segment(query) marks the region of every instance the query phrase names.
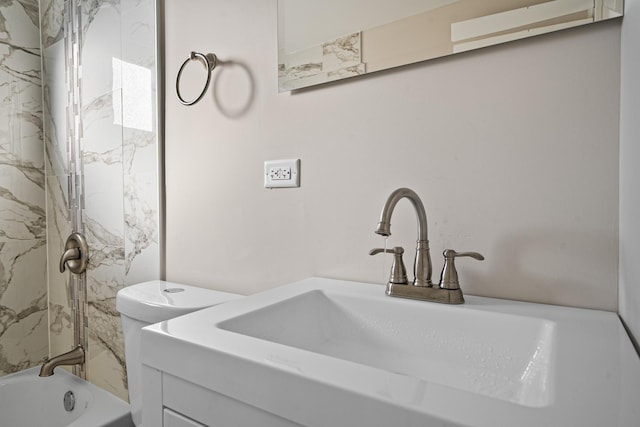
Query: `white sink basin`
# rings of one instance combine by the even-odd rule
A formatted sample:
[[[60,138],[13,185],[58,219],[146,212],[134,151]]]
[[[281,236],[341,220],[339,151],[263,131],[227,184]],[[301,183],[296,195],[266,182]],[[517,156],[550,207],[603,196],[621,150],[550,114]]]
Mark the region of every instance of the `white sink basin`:
[[[312,278],[148,327],[143,332],[143,364],[287,420],[304,426],[427,426],[431,425],[466,426],[637,426],[640,413],[636,400],[640,392],[640,361],[615,313],[560,307],[468,296],[464,305],[455,306],[387,297],[382,286],[335,280]]]
[[[353,295],[327,290],[313,290],[219,323],[220,328],[241,334],[389,371],[528,406],[540,406],[548,404],[552,387],[551,369],[554,344],[554,323],[541,319],[490,312],[473,312],[445,306],[427,306],[394,299]]]

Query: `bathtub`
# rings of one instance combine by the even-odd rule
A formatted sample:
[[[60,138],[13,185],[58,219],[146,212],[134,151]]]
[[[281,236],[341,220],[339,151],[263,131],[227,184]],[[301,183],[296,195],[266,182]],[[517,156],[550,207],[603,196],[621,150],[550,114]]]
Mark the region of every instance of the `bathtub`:
[[[54,375],[46,378],[38,377],[39,367],[29,369],[0,378],[0,426],[7,427],[94,427],[98,426],[111,427],[133,427],[128,404],[96,386],[70,374],[63,369],[57,368]],[[74,407],[67,412],[65,405],[69,408]]]

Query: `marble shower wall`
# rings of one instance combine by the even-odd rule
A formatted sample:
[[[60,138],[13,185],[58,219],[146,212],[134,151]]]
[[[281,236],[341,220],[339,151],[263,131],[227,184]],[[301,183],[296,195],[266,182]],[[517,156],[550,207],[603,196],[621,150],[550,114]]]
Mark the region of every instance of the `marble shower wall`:
[[[121,323],[115,307],[115,293],[124,286],[160,277],[158,148],[157,131],[156,81],[155,0],[138,0],[66,1],[77,7],[65,9],[65,0],[42,0],[42,36],[44,63],[45,109],[45,140],[47,151],[47,196],[50,200],[48,215],[51,352],[56,353],[68,350],[73,342],[72,307],[67,276],[56,271],[63,241],[72,229],[84,231],[89,245],[90,257],[86,277],[88,305],[88,351],[87,376],[88,380],[123,398],[127,399],[125,366]],[[65,78],[79,68],[75,88],[66,87]],[[64,10],[77,12],[70,28],[65,28]],[[74,199],[79,203],[79,218],[73,219]],[[69,96],[75,99],[76,109],[67,108]],[[75,48],[68,45],[69,39],[76,40]],[[68,123],[75,123],[70,132]],[[75,49],[76,56],[68,54]]]
[[[45,221],[45,188],[42,129],[41,67],[37,0],[17,0],[0,2],[0,375],[18,371],[38,364],[47,355],[47,315]]]
[[[59,258],[67,236],[73,231],[71,209],[76,190],[71,191],[71,169],[76,167],[71,151],[68,117],[74,110],[70,103],[70,91],[66,84],[68,63],[65,57],[70,46],[65,43],[65,19],[64,1],[40,1],[43,77],[43,109],[47,213],[47,268],[49,311],[49,355],[54,356],[70,350],[74,344],[72,307],[71,278],[69,274],[61,274],[58,269]]]

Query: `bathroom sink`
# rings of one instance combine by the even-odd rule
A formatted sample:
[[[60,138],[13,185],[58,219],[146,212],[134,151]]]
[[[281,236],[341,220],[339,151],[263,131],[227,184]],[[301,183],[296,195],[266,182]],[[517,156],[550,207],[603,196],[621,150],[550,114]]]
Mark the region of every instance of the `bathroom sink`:
[[[448,305],[386,297],[383,286],[345,281],[312,278],[147,327],[143,332],[143,361],[145,365],[296,424],[273,424],[314,426],[359,425],[537,426],[542,425],[620,426],[633,425],[640,416],[637,406],[630,397],[640,394],[640,361],[615,313],[468,296],[464,305]]]
[[[428,381],[528,406],[547,405],[553,384],[550,372],[553,367],[554,339],[554,322],[529,317],[487,312],[473,312],[450,307],[392,299],[342,293],[338,290],[313,290],[220,323],[219,328],[252,337]]]

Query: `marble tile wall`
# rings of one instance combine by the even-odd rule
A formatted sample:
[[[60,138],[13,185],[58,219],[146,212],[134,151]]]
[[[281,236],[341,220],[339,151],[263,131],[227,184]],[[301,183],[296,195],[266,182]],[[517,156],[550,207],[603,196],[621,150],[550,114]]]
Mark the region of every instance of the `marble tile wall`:
[[[69,37],[65,37],[69,19],[68,4],[61,0],[43,0],[40,5],[41,9],[41,29],[43,64],[43,93],[46,192],[47,206],[47,269],[49,308],[49,355],[54,356],[70,350],[74,344],[74,313],[72,309],[74,283],[70,274],[60,274],[58,267],[59,258],[67,236],[74,230],[73,224],[77,209],[78,185],[74,146],[73,142],[74,138],[70,130],[76,128],[69,123],[77,117],[73,93],[65,82],[74,76],[69,75],[70,63],[66,58],[73,49],[73,44]]]
[[[42,109],[39,29],[37,0],[0,2],[0,375],[18,371],[38,364],[47,355],[47,315],[45,221],[45,187],[42,133]]]
[[[155,17],[155,0],[66,1],[78,8],[74,28],[64,28],[64,0],[44,1],[42,5],[42,37],[44,49],[45,112],[47,155],[47,195],[51,201],[48,214],[50,250],[49,254],[50,274],[51,348],[65,352],[73,341],[72,314],[68,278],[54,271],[66,235],[73,229],[83,231],[89,244],[90,258],[86,278],[88,309],[88,361],[86,365],[88,380],[123,398],[127,399],[126,378],[122,332],[119,315],[115,309],[115,293],[124,286],[160,277],[158,145],[157,136]],[[82,72],[73,89],[66,87],[65,78],[81,65]],[[63,47],[69,38],[76,39],[76,52],[71,56]],[[70,111],[68,100],[71,92],[75,98],[77,111]],[[70,138],[69,122],[79,131],[75,138]],[[73,199],[79,202],[78,218],[74,219]],[[76,187],[68,184],[74,180],[80,184]]]

